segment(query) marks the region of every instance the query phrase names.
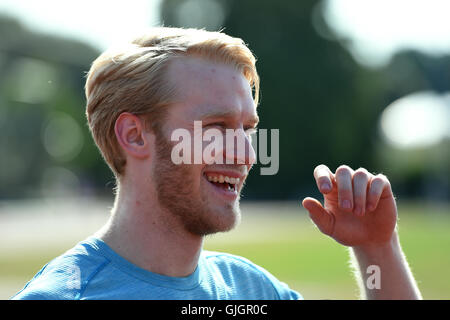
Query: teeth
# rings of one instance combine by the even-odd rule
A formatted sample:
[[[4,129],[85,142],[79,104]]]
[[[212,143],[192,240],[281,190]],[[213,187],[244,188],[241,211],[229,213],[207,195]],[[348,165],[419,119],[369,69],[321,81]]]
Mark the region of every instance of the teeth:
[[[220,175],[218,176],[207,176],[207,180],[211,182],[227,183],[232,184],[234,185],[239,184],[240,180],[239,178],[235,178],[227,176]]]

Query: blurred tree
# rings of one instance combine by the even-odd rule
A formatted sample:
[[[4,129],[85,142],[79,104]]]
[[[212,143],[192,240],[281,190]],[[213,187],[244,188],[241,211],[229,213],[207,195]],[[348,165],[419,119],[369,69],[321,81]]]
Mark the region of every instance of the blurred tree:
[[[30,196],[41,196],[42,185],[46,181],[43,177],[48,169],[56,167],[63,167],[74,176],[81,185],[104,185],[106,180],[112,176],[107,167],[102,161],[87,128],[84,112],[85,103],[84,92],[84,76],[92,61],[98,56],[99,52],[93,48],[78,41],[36,33],[24,28],[13,18],[0,16],[0,128],[2,132],[0,139],[0,198]],[[75,152],[69,157],[55,157],[46,145],[46,139],[52,142],[58,140],[62,149],[70,147],[70,138]],[[55,189],[66,188],[62,179],[59,185],[51,186]],[[79,132],[78,141],[73,141],[74,131]]]
[[[388,145],[383,141],[377,141],[375,149],[375,153],[377,164],[395,183],[397,195],[418,198],[426,198],[432,200],[450,201],[450,140],[448,135],[439,143],[430,147],[413,148],[409,150],[400,150]],[[413,93],[426,91],[441,94],[450,92],[450,56],[433,57],[414,51],[403,51],[397,53],[392,59],[390,63],[380,71],[384,83],[383,90],[380,94],[385,100],[383,107],[398,99]],[[450,99],[447,106],[450,110]]]

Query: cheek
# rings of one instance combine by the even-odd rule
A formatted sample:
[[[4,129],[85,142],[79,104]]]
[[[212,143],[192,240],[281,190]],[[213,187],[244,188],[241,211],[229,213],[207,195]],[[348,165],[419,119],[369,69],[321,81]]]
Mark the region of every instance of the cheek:
[[[223,158],[225,146],[223,142],[213,141],[215,142],[209,142],[205,143],[204,142],[202,154],[203,152],[203,163],[207,165],[210,165],[224,162],[224,156]]]
[[[187,165],[183,168],[184,176],[184,181],[185,181],[190,185],[186,186],[193,189],[197,189],[205,182],[202,180],[205,180],[203,173],[204,165]]]
[[[200,185],[206,181],[206,179],[203,172],[206,167],[207,166],[203,164],[201,165],[194,165],[192,171],[196,178]]]

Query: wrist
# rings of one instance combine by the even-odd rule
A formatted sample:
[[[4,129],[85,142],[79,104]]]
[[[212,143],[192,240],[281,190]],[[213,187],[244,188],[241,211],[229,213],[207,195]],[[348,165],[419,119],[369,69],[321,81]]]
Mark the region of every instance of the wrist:
[[[385,242],[381,243],[372,243],[364,245],[351,247],[357,259],[358,258],[369,258],[378,260],[379,259],[388,257],[400,253],[400,247],[399,242],[398,235],[396,231],[394,231],[389,240]]]

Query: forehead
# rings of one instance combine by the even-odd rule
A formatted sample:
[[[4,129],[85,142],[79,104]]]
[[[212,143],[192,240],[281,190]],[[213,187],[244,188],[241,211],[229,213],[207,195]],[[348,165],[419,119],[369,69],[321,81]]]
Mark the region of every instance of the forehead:
[[[185,116],[191,118],[200,119],[206,116],[211,116],[215,114],[240,117],[245,116],[256,116],[256,107],[254,103],[250,86],[246,78],[238,71],[234,67],[219,63],[212,62],[201,58],[189,57],[174,59],[170,65],[167,73],[169,80],[176,88],[176,97],[175,110],[178,114],[181,113]]]

